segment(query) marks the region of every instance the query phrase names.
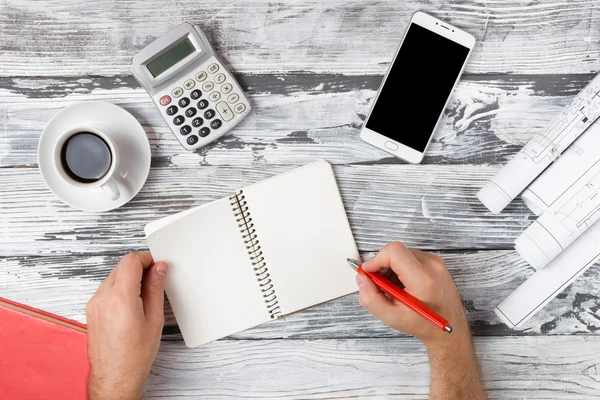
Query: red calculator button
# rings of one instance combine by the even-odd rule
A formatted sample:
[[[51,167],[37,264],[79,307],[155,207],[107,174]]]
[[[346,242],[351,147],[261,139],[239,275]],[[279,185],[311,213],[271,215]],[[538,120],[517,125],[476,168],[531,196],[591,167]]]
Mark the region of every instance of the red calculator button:
[[[168,105],[171,101],[171,97],[167,95],[165,95],[161,97],[159,102],[160,102],[161,105],[164,106]]]

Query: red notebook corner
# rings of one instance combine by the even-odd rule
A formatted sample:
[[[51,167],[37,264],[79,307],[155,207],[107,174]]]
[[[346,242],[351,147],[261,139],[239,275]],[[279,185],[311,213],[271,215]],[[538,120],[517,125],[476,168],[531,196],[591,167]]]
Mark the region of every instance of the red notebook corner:
[[[86,398],[86,385],[89,368],[87,356],[87,337],[85,325],[5,299],[0,298],[0,392],[3,400],[56,399],[66,400]]]

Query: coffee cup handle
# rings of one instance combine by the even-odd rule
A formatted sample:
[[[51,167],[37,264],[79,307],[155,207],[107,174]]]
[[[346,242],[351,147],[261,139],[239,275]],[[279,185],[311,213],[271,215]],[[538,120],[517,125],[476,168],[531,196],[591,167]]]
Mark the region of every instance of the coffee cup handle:
[[[110,180],[103,185],[102,184],[102,189],[111,200],[117,200],[120,196],[120,192],[117,185],[115,180],[114,179],[110,179]]]

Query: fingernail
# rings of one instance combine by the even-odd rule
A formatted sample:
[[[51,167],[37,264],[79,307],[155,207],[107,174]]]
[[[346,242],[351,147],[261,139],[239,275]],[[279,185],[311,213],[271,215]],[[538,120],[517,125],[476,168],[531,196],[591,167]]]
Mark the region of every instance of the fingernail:
[[[370,261],[366,261],[362,263],[363,270],[364,268],[368,268],[369,264],[370,266]]]
[[[157,263],[156,268],[156,272],[157,274],[162,276],[166,276],[167,271],[168,267],[166,263],[162,262],[161,263]]]
[[[364,284],[364,279],[362,275],[363,274],[357,274],[355,278],[357,284],[359,288]]]

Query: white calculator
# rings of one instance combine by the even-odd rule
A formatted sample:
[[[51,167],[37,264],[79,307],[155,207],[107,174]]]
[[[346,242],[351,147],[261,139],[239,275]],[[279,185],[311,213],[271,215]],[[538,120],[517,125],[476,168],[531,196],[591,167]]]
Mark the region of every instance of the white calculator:
[[[194,150],[215,140],[237,125],[249,112],[251,108],[245,95],[233,77],[217,58],[206,37],[199,28],[188,23],[183,23],[157,39],[133,57],[131,71],[136,79],[150,95],[165,121],[184,148]]]

